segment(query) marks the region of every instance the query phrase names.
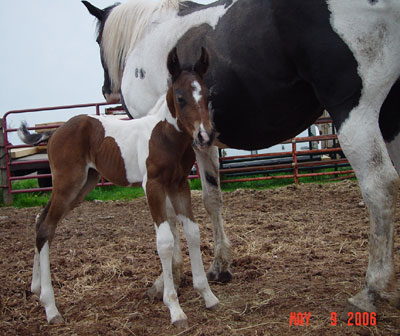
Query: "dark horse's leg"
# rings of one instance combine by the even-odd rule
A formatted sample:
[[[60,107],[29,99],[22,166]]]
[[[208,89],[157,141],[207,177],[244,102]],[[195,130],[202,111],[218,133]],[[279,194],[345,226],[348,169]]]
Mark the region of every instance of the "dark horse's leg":
[[[399,184],[399,177],[391,161],[383,138],[380,130],[378,121],[380,108],[390,88],[390,80],[386,86],[375,86],[375,81],[369,78],[364,83],[363,93],[360,98],[358,105],[352,109],[347,119],[341,124],[337,125],[339,129],[339,141],[344,152],[355,172],[358,180],[362,195],[369,210],[370,220],[369,260],[364,289],[350,299],[348,310],[362,310],[370,312],[376,311],[375,303],[378,297],[389,300],[394,305],[398,304],[399,294],[396,288],[393,255],[393,220]],[[333,120],[337,114],[332,113]]]

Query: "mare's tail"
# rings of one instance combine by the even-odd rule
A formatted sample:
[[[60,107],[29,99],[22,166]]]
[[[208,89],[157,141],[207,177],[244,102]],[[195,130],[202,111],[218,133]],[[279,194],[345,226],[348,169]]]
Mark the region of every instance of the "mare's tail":
[[[28,129],[27,124],[26,122],[22,122],[21,125],[18,130],[18,135],[21,140],[26,144],[33,145],[38,145],[39,143],[47,141],[55,131],[56,130],[39,133],[30,133]]]

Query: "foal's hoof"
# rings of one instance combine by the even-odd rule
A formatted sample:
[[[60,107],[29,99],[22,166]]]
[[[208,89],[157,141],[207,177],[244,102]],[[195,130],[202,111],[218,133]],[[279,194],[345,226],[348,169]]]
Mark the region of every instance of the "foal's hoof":
[[[358,313],[365,313],[366,311],[348,302],[345,308],[339,317],[342,322],[348,323],[349,321],[354,323],[355,319],[355,314]],[[375,308],[374,313],[377,314],[376,312],[377,308],[376,310]],[[373,312],[367,312],[370,314]]]
[[[178,320],[174,322],[173,323],[174,326],[181,329],[185,329],[189,327],[189,325],[187,319],[181,319],[183,320]]]
[[[218,281],[216,282],[226,283],[232,280],[232,274],[229,270],[222,272],[220,272],[211,270],[207,273],[207,277],[209,281]]]
[[[57,325],[65,323],[64,322],[64,320],[62,316],[61,315],[57,315],[53,317],[49,322],[49,324],[53,325]]]

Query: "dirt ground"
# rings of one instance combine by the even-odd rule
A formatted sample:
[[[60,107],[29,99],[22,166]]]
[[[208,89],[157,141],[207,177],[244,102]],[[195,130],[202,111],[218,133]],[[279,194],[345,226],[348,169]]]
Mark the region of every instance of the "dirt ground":
[[[221,309],[215,312],[206,310],[203,302],[193,289],[187,250],[185,249],[185,278],[180,290],[180,303],[189,320],[189,330],[180,330],[170,325],[168,308],[161,302],[150,302],[145,293],[161,270],[156,251],[154,227],[144,198],[126,202],[86,202],[69,214],[59,226],[51,251],[51,267],[57,304],[66,322],[57,326],[47,325],[44,311],[35,295],[30,294],[34,237],[34,219],[40,208],[17,209],[0,207],[0,335],[258,335],[400,335],[400,312],[385,303],[378,303],[381,310],[376,326],[358,326],[339,321],[333,327],[331,316],[340,315],[348,298],[362,288],[368,257],[368,234],[369,220],[356,183],[346,181],[328,185],[310,184],[263,191],[241,190],[224,194],[224,215],[227,233],[231,240],[234,253],[232,269],[235,278],[228,284],[211,283],[211,288],[221,302]],[[201,228],[203,261],[208,269],[213,253],[212,234],[209,221],[202,204],[199,192],[193,192],[194,213]],[[395,229],[395,257],[397,278],[400,278],[399,207]],[[309,326],[290,325],[291,313],[310,313]]]

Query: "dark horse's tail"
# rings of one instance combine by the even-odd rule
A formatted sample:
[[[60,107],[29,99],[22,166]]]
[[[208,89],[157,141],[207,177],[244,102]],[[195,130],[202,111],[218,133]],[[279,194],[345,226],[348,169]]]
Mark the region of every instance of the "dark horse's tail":
[[[27,124],[26,122],[22,122],[21,125],[18,130],[18,135],[21,140],[26,144],[33,145],[38,145],[39,143],[47,141],[55,131],[49,131],[41,133],[30,133],[28,129]]]

